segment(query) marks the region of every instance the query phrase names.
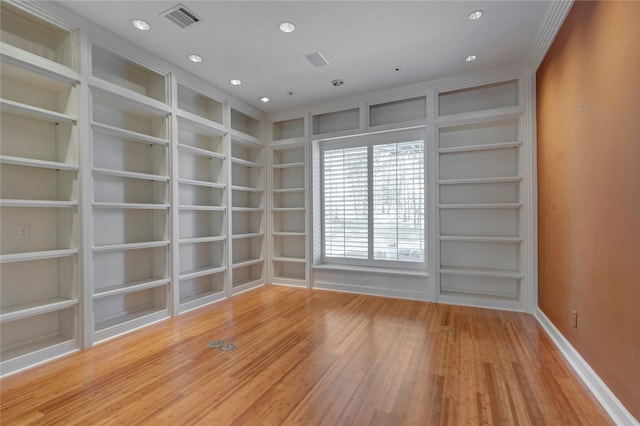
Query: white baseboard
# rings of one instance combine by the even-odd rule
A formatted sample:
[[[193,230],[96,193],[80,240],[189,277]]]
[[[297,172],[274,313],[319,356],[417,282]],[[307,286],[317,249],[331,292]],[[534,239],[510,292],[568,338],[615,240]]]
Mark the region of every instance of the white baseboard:
[[[630,413],[596,373],[569,342],[560,332],[541,310],[537,307],[535,315],[536,319],[572,367],[580,377],[616,424],[622,426],[640,426],[640,422],[636,419]]]

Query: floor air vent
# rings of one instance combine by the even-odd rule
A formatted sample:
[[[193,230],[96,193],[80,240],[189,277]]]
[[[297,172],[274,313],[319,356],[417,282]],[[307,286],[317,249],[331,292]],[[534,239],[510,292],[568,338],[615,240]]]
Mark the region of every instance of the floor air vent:
[[[179,4],[162,13],[165,17],[178,26],[183,29],[190,27],[202,21],[196,14],[181,4]]]

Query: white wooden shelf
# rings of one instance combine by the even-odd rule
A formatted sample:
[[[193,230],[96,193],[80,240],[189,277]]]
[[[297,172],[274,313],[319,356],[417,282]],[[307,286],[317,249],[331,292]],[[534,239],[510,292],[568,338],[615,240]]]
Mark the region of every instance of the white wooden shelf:
[[[448,236],[442,235],[438,237],[440,241],[472,242],[482,242],[505,243],[519,243],[523,241],[523,238],[517,237],[508,237],[486,236]]]
[[[242,239],[255,238],[264,236],[264,233],[247,233],[243,234],[234,234],[232,237],[232,239],[236,240],[237,239]]]
[[[230,134],[233,141],[250,145],[257,147],[262,147],[262,142],[258,138],[242,132],[231,128]]]
[[[236,185],[232,185],[232,190],[242,191],[251,192],[263,192],[263,189],[257,188],[247,187]]]
[[[7,199],[0,199],[0,206],[5,207],[17,207],[40,208],[72,208],[78,205],[78,201],[68,201],[46,200],[29,200]]]
[[[171,108],[167,104],[123,87],[95,77],[90,77],[89,82],[90,87],[95,94],[99,93],[118,98],[122,102],[151,113],[157,115],[167,115],[171,112]]]
[[[165,139],[117,127],[93,121],[91,125],[93,130],[104,134],[118,137],[135,142],[163,145],[168,145],[169,141]]]
[[[181,309],[181,313],[191,310],[222,299],[226,296],[224,290],[215,290],[211,289],[211,290],[204,291],[191,294],[180,298],[180,302],[179,305]]]
[[[468,203],[466,204],[443,204],[437,205],[441,209],[516,209],[522,207],[523,203]]]
[[[10,64],[26,70],[34,72],[48,78],[69,84],[75,85],[79,83],[81,79],[80,75],[72,69],[61,64],[24,50],[4,42],[0,42],[0,57],[2,62]]]
[[[211,236],[203,237],[187,238],[181,239],[177,242],[181,245],[188,244],[194,244],[212,242],[222,241],[226,240],[226,236],[222,235],[223,236]]]
[[[96,322],[95,327],[96,333],[106,330],[113,327],[126,325],[126,324],[142,318],[150,316],[154,314],[166,313],[168,315],[167,309],[158,307],[149,307],[127,312],[100,322]],[[137,327],[129,327],[126,329],[133,329]]]
[[[141,249],[147,248],[162,247],[168,246],[171,242],[167,240],[162,240],[160,241],[156,241],[133,243],[117,244],[97,246],[92,247],[94,252],[106,252],[119,251]]]
[[[221,266],[219,267],[210,267],[202,268],[195,270],[181,273],[179,276],[179,280],[187,280],[215,274],[225,271],[227,267]]]
[[[272,236],[276,236],[295,237],[305,237],[307,233],[303,232],[288,232],[274,231],[270,234],[272,234]]]
[[[232,264],[232,268],[236,269],[237,268],[249,266],[259,264],[263,262],[264,262],[264,258],[258,258],[254,259],[242,259],[237,261]]]
[[[33,159],[24,157],[18,157],[12,156],[0,155],[0,164],[21,166],[38,168],[59,170],[66,171],[76,171],[80,168],[76,165],[65,163]]]
[[[179,205],[177,209],[186,211],[188,210],[195,211],[225,211],[226,207],[222,206],[200,205]]]
[[[306,208],[302,207],[289,207],[287,208],[272,208],[271,210],[275,212],[285,212],[302,211],[306,211]]]
[[[303,162],[296,162],[294,163],[275,164],[271,166],[274,169],[283,169],[290,168],[305,167],[305,163]]]
[[[481,178],[454,179],[439,180],[438,183],[441,185],[452,185],[475,184],[502,183],[518,182],[523,180],[523,176],[512,176],[510,177],[503,177]]]
[[[46,351],[48,357],[52,358],[58,356],[68,353],[78,348],[74,338],[57,334],[53,336],[49,332],[18,346],[11,346],[6,349],[2,348],[1,357],[3,361],[3,367],[5,362],[10,362],[15,359],[40,351]],[[21,368],[16,366],[16,370]],[[18,364],[24,368],[24,365]]]
[[[202,157],[211,158],[225,159],[226,157],[225,155],[214,151],[207,150],[184,144],[178,143],[178,150],[182,152],[188,153]]]
[[[518,148],[523,144],[520,142],[509,142],[507,143],[502,143],[488,144],[478,145],[464,146],[445,148],[439,148],[438,151],[441,154],[453,153],[468,152],[480,151],[491,150],[496,150],[510,148]]]
[[[283,262],[302,263],[306,263],[306,258],[287,257],[277,256],[272,258],[273,263],[274,262]]]
[[[5,307],[0,310],[0,323],[8,322],[46,313],[57,311],[77,305],[79,302],[75,299],[57,297],[44,300],[36,301],[29,303]]]
[[[218,188],[225,189],[226,185],[223,183],[205,181],[181,178],[177,180],[179,184],[186,184],[190,185],[207,187],[214,188]]]
[[[138,291],[167,285],[170,281],[168,278],[149,278],[149,279],[134,281],[96,289],[95,293],[93,297],[95,299],[121,294],[125,294]]]
[[[163,182],[167,182],[170,178],[167,176],[142,173],[111,169],[99,168],[92,168],[94,174],[126,178],[155,181]]]
[[[181,109],[176,109],[176,115],[179,119],[187,121],[191,124],[198,126],[204,130],[214,135],[223,135],[227,134],[226,128],[221,124]]]
[[[20,253],[4,254],[0,256],[0,263],[8,263],[24,261],[30,261],[48,259],[69,257],[74,255],[78,253],[78,249],[61,249],[59,250],[55,250],[43,251]]]
[[[232,211],[239,212],[259,212],[264,211],[264,208],[258,207],[232,207]]]
[[[92,204],[94,208],[111,209],[126,209],[149,210],[164,210],[170,208],[169,204],[163,204],[141,203],[132,203],[110,202],[93,202]]]
[[[261,165],[255,162],[247,160],[240,158],[232,157],[232,163],[248,167],[254,168],[258,168],[262,167]]]
[[[487,269],[470,268],[452,267],[443,267],[438,270],[442,274],[455,275],[474,276],[478,276],[498,278],[502,278],[519,279],[523,278],[523,275],[515,271],[510,271]]]
[[[42,121],[54,123],[68,123],[77,124],[77,118],[73,116],[37,107],[6,99],[0,99],[0,110],[29,118],[33,118]]]
[[[307,190],[304,188],[285,188],[277,189],[279,188],[275,188],[270,192],[275,193],[293,193],[304,192]]]
[[[517,116],[521,116],[524,112],[524,108],[516,105],[496,108],[490,108],[482,110],[441,116],[435,119],[435,123],[440,127],[465,124],[472,122],[476,122],[480,120],[489,121],[497,118],[501,118]]]

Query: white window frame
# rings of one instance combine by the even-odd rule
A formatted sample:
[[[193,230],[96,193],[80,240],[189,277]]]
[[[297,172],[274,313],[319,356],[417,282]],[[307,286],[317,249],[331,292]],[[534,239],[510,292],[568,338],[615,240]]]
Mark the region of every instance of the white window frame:
[[[319,173],[319,183],[316,187],[319,194],[313,198],[321,203],[318,210],[319,214],[316,219],[319,223],[314,228],[319,229],[319,235],[313,238],[318,238],[320,250],[320,264],[368,267],[404,270],[426,270],[430,253],[427,236],[428,222],[428,208],[427,189],[428,185],[427,136],[425,127],[395,130],[350,136],[331,139],[314,141],[319,147],[318,155]],[[401,261],[377,260],[373,258],[374,245],[373,241],[374,233],[372,217],[374,213],[373,206],[373,179],[372,175],[373,165],[373,146],[413,141],[420,140],[424,143],[423,175],[424,201],[423,209],[424,213],[423,223],[424,231],[423,239],[424,243],[424,260],[419,262]],[[325,257],[324,201],[325,197],[324,190],[324,152],[333,149],[358,147],[367,145],[368,157],[368,214],[369,218],[368,225],[368,259],[360,259]]]

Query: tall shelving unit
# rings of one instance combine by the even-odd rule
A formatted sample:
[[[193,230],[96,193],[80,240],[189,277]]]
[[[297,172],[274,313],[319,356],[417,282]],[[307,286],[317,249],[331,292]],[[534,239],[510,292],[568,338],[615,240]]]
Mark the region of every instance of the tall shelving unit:
[[[93,310],[94,341],[100,341],[169,316],[168,300],[171,271],[169,257],[170,239],[169,228],[170,184],[169,156],[170,134],[169,121],[171,109],[168,105],[167,76],[93,44],[92,49],[92,75],[90,82],[92,173],[93,183],[92,214],[93,228]]]
[[[437,121],[439,240],[439,300],[522,309],[522,210],[523,206],[521,185],[523,181],[520,149],[522,145],[520,122],[523,112],[518,99],[518,80],[512,80],[474,88],[438,93],[439,117]]]
[[[230,244],[231,262],[231,295],[265,283],[265,256],[264,199],[265,181],[263,158],[264,147],[262,142],[263,126],[262,122],[231,107],[231,174],[231,240]]]
[[[223,125],[225,104],[203,95],[179,82],[177,86],[178,98],[177,122],[178,140],[176,145],[178,162],[178,213],[178,257],[177,261],[178,299],[178,311],[183,312],[224,298],[227,267],[227,149],[228,141],[226,129]]]
[[[305,124],[304,116],[272,123],[271,171],[270,212],[271,219],[270,248],[271,266],[270,283],[307,287],[309,283],[308,272],[307,207],[307,188]]]
[[[0,81],[1,87],[0,204],[1,226],[0,271],[0,366],[3,375],[79,348],[80,324],[79,225],[79,160],[77,127],[78,83],[77,38],[75,33],[28,14],[3,1],[0,9],[2,33]]]

